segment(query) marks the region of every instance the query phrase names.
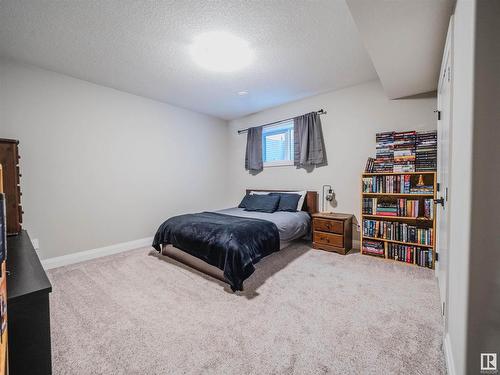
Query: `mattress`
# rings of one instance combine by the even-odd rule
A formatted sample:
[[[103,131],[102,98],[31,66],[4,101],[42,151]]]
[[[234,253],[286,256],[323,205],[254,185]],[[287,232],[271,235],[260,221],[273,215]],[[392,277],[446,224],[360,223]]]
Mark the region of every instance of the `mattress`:
[[[242,208],[227,208],[216,212],[223,214],[242,217],[261,219],[273,222],[278,228],[281,243],[289,242],[303,237],[309,233],[311,219],[308,213],[304,211],[294,212],[277,211],[273,213],[267,213],[251,211],[246,211]]]

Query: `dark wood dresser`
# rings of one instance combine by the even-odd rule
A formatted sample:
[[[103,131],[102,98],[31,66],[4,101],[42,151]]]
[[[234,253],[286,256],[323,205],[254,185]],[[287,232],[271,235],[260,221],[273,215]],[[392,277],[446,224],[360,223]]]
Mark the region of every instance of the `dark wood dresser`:
[[[8,249],[7,260],[8,277],[7,281],[8,335],[8,358],[10,374],[48,375],[52,373],[51,357],[50,315],[49,310],[49,294],[52,290],[51,284],[33,247],[27,232],[23,229],[19,235],[7,237],[7,244]]]
[[[316,213],[312,215],[313,239],[313,248],[318,249],[337,252],[345,255],[352,247],[352,221],[353,215],[349,214],[335,213]]]
[[[21,201],[20,174],[19,161],[20,157],[18,147],[19,141],[10,139],[4,139],[0,138],[0,163],[3,167],[3,186],[6,199],[7,233],[8,234],[18,234],[22,228],[22,212]]]

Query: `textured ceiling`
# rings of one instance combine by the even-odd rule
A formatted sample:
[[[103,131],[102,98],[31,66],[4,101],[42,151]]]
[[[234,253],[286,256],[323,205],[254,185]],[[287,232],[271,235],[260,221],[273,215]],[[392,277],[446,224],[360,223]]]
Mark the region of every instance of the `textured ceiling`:
[[[347,0],[348,5],[388,97],[392,99],[409,96],[436,90],[449,21],[452,11],[454,0],[404,0],[398,1],[376,0]]]
[[[306,1],[277,0],[271,1],[138,1],[126,0],[74,1],[0,0],[0,55],[99,84],[173,104],[226,119],[231,119],[315,94],[352,85],[378,78],[344,0]],[[256,61],[242,71],[231,73],[217,73],[205,71],[191,60],[189,46],[195,36],[204,32],[217,30],[228,31],[248,41],[254,50]],[[237,91],[249,90],[248,96],[238,96]]]

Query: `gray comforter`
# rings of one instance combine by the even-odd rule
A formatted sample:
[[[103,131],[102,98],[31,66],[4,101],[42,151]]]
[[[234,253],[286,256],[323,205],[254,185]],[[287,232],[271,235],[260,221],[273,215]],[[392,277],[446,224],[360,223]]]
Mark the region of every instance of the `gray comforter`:
[[[250,211],[246,211],[242,208],[229,208],[216,212],[223,214],[242,217],[262,219],[273,222],[278,228],[280,237],[280,241],[285,242],[291,241],[302,237],[308,234],[311,220],[309,214],[303,211],[297,212],[289,212],[277,211],[273,213],[266,213]]]

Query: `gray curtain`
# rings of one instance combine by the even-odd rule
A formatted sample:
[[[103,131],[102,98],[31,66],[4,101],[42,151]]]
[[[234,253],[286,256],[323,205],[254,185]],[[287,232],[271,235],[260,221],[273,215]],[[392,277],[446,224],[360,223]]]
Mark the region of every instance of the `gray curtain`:
[[[247,141],[245,161],[245,169],[254,174],[259,172],[263,170],[262,140],[262,127],[253,127],[248,129],[247,136]]]
[[[294,165],[300,168],[304,168],[309,169],[327,164],[326,154],[323,136],[320,116],[315,111],[307,114],[294,118]]]

